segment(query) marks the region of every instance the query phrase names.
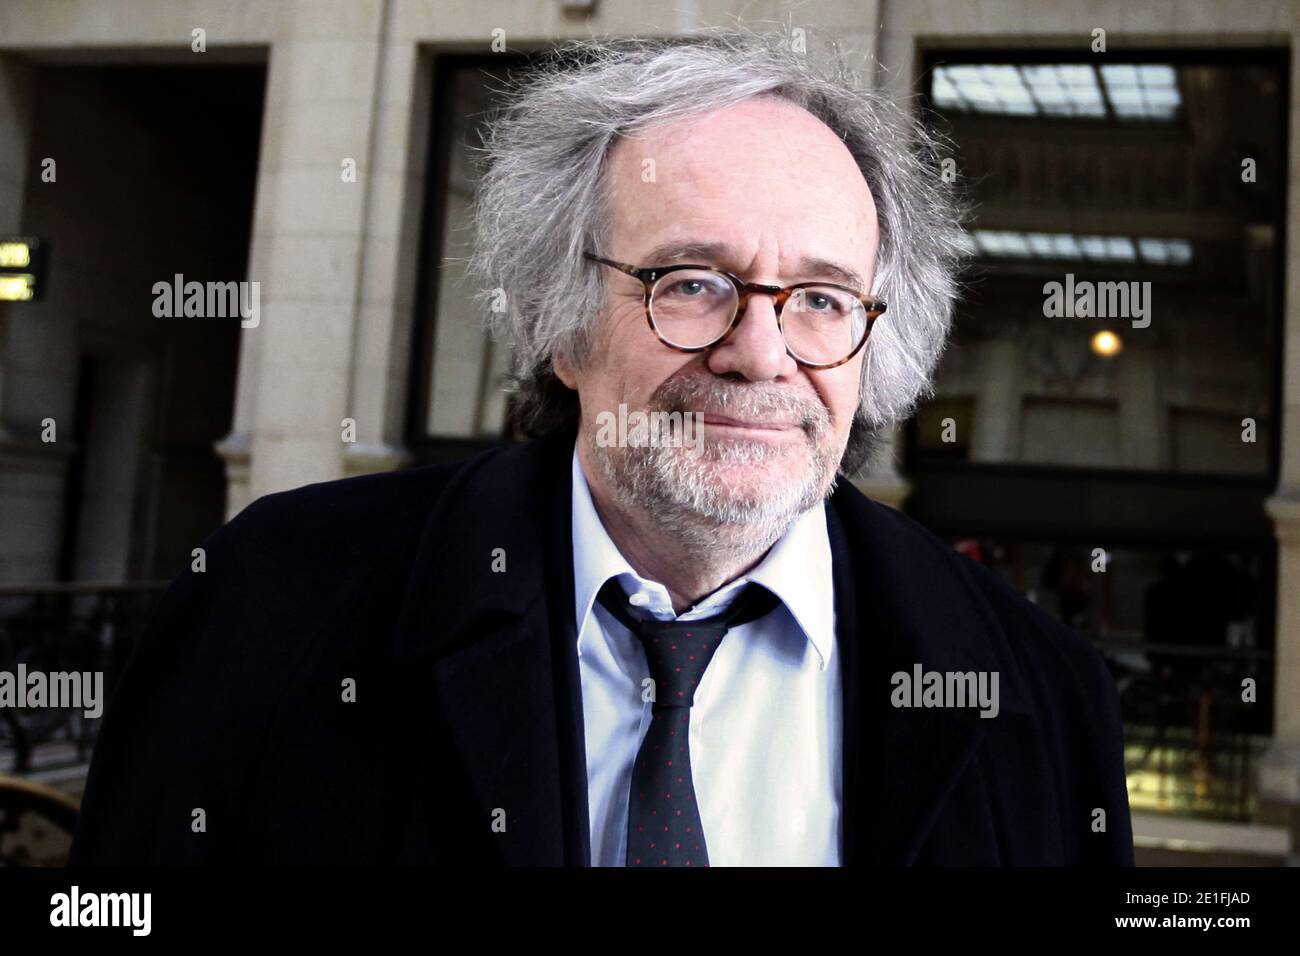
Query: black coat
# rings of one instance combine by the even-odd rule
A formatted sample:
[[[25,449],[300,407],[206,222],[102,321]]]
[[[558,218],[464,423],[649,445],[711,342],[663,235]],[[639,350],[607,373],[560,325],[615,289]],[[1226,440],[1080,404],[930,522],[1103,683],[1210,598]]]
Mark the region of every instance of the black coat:
[[[580,684],[572,608],[571,435],[489,452],[468,462],[326,482],[260,499],[208,539],[205,572],[182,572],[167,592],[103,719],[71,853],[71,864],[274,863],[424,863],[450,865],[588,865],[589,841]],[[847,865],[1131,865],[1133,855],[1117,691],[1098,653],[1083,639],[911,520],[840,483],[828,504],[843,679],[843,862]],[[890,677],[920,662],[927,671],[998,671],[1001,713],[989,720],[973,709],[895,708]],[[1096,832],[1093,809],[1105,810],[1105,830]],[[346,680],[355,680],[355,702],[344,701]]]

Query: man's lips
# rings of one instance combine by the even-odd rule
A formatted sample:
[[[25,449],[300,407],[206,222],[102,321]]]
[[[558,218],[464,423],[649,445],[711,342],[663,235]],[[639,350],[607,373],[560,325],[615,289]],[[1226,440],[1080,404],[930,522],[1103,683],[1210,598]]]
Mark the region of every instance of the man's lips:
[[[707,426],[718,426],[758,431],[779,432],[791,430],[797,427],[795,423],[787,421],[753,421],[737,419],[732,417],[709,414],[703,415],[703,423]]]

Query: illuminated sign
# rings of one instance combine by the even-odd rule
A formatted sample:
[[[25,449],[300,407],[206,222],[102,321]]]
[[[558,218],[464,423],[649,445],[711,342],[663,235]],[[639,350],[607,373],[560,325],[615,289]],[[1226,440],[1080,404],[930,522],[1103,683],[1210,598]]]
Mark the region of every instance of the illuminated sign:
[[[40,239],[28,237],[0,237],[0,301],[26,301],[40,298],[43,292],[46,251],[46,246]]]
[[[25,268],[29,266],[31,261],[31,247],[27,242],[6,241],[0,244],[0,267],[11,268]]]
[[[35,277],[30,274],[0,274],[0,301],[25,301],[34,298],[36,286]]]

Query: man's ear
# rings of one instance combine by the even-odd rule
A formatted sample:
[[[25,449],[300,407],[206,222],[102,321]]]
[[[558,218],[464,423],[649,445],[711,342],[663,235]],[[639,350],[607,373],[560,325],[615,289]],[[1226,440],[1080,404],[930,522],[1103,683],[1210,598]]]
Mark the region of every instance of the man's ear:
[[[557,378],[570,390],[577,391],[577,381],[576,368],[567,355],[562,353],[554,356],[552,360],[552,369]]]

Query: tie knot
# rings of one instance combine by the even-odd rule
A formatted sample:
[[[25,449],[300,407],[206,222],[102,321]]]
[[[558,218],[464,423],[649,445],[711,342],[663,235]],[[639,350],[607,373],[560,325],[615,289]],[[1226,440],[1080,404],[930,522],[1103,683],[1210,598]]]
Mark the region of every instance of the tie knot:
[[[654,683],[654,711],[693,706],[695,692],[707,666],[730,628],[757,619],[772,610],[779,602],[771,592],[754,584],[748,585],[728,610],[716,616],[694,621],[662,621],[652,618],[639,617],[633,613],[617,580],[610,579],[597,595],[600,603],[639,639],[645,651],[651,679]]]

